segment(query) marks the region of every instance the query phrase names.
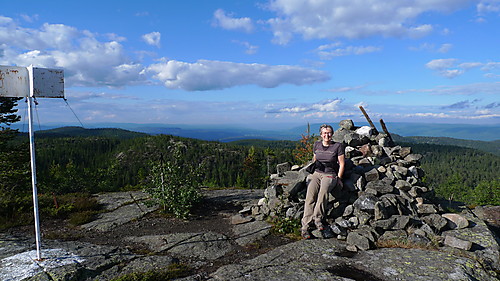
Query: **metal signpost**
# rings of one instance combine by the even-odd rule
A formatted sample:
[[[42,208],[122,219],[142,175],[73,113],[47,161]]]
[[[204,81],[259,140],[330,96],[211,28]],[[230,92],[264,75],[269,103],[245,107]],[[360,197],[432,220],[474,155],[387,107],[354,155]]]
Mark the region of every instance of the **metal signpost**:
[[[7,66],[0,66],[0,97],[27,97],[28,105],[29,132],[30,142],[31,167],[34,211],[37,257],[37,260],[41,260],[41,241],[39,217],[35,157],[35,153],[33,125],[33,116],[32,107],[34,98],[64,98],[64,75],[63,70],[55,69],[38,68],[31,66],[27,67]]]

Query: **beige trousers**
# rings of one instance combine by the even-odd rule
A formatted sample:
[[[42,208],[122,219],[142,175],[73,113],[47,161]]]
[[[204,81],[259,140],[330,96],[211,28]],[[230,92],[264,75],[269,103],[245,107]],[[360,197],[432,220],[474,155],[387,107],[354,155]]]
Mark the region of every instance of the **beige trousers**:
[[[307,230],[311,222],[315,222],[314,223],[318,229],[323,226],[323,219],[325,216],[328,199],[328,194],[337,184],[337,180],[336,175],[314,172],[312,176],[311,180],[307,188],[307,190],[304,208],[304,214],[302,220],[302,230]]]

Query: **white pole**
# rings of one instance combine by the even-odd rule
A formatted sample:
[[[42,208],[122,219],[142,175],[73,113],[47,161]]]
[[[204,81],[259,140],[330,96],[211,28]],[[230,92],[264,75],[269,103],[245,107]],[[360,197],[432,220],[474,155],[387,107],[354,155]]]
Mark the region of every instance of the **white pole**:
[[[33,66],[28,67],[30,84],[30,95],[26,98],[28,99],[29,131],[30,144],[31,166],[32,178],[33,198],[34,210],[35,228],[36,240],[37,256],[37,260],[41,260],[41,241],[40,228],[39,217],[38,202],[37,187],[36,172],[35,151],[35,147],[33,127],[33,115],[32,111],[33,89]]]

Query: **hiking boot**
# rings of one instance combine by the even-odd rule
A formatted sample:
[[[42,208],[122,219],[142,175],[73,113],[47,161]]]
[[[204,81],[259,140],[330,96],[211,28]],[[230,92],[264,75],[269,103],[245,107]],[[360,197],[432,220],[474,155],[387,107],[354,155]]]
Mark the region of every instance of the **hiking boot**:
[[[311,239],[311,235],[308,230],[302,230],[301,233],[302,238],[306,240],[307,239]]]
[[[335,235],[329,226],[325,226],[327,227],[320,227],[319,230],[321,234],[324,239],[329,239],[334,237]]]

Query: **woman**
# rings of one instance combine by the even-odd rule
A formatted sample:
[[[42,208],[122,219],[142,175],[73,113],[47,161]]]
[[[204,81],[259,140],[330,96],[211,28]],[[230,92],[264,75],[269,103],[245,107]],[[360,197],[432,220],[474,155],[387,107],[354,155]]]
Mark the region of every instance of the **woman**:
[[[314,156],[312,161],[317,165],[307,189],[301,233],[303,238],[308,239],[312,237],[309,231],[310,224],[314,223],[316,227],[321,233],[324,239],[334,237],[331,229],[323,224],[326,211],[328,193],[338,184],[342,186],[341,180],[344,172],[345,160],[343,145],[332,141],[333,129],[330,125],[325,124],[320,126],[320,131],[321,141],[316,142],[313,147]]]

